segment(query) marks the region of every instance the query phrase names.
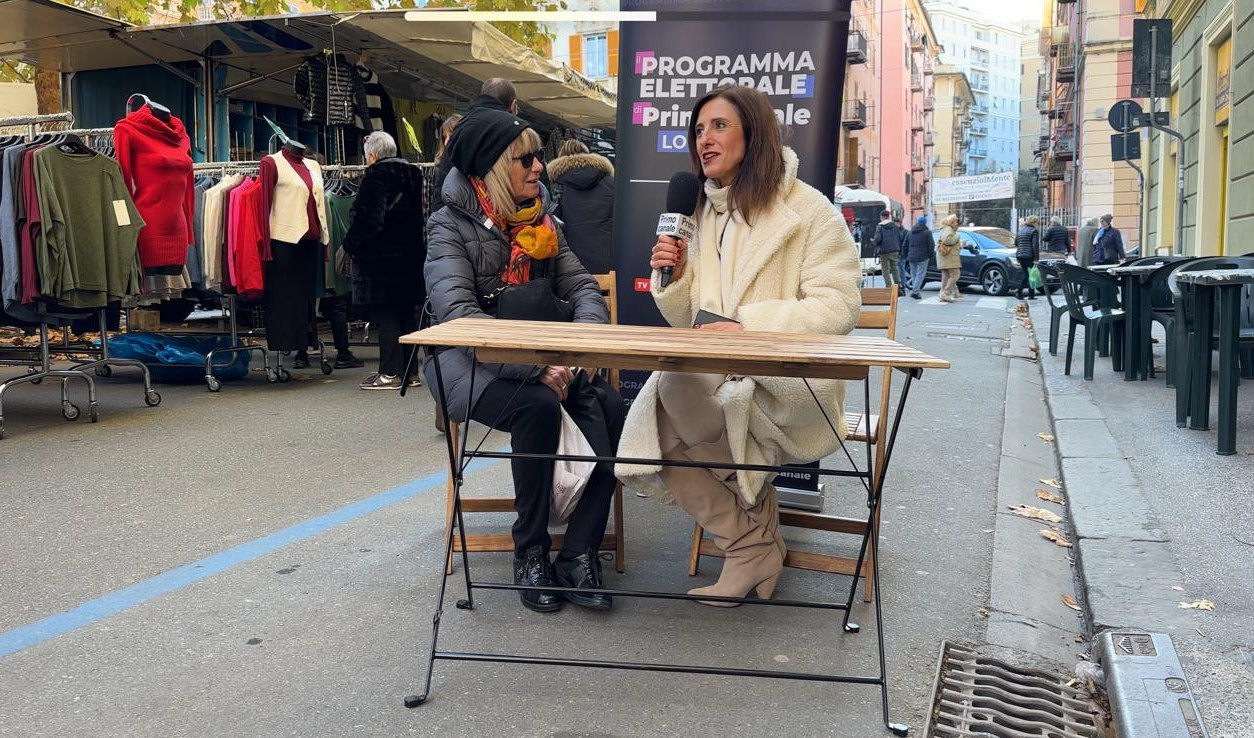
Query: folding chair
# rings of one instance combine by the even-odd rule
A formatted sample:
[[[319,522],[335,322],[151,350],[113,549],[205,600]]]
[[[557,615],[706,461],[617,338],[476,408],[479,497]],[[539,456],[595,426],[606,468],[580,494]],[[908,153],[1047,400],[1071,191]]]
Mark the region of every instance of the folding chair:
[[[845,412],[847,430],[845,440],[870,444],[872,448],[875,479],[881,475],[886,461],[886,422],[881,421],[888,417],[893,369],[885,367],[882,374],[882,383],[877,414],[872,414],[870,406],[862,412]],[[872,553],[869,549],[860,572],[856,571],[856,558],[795,549],[790,544],[784,565],[793,568],[864,577],[864,601],[872,602],[874,588]],[[862,306],[856,327],[861,330],[885,330],[887,339],[895,339],[899,290],[895,286],[887,288],[865,288],[861,290]],[[849,518],[812,512],[780,509],[780,525],[862,536],[869,525],[874,526],[877,536],[880,521],[877,513],[874,520]],[[703,528],[697,523],[691,540],[689,576],[699,573],[700,556],[722,557],[722,553],[712,540],[703,538]]]
[[[614,550],[615,568],[618,573],[625,572],[625,555],[622,490],[622,486],[619,482],[615,487],[613,507],[614,522],[612,531],[607,531],[600,545],[601,551]],[[508,532],[500,533],[472,533],[468,530],[465,535],[467,552],[514,552],[513,536]],[[462,515],[473,513],[497,513],[514,512],[514,499],[510,497],[496,497],[484,498],[462,496]],[[607,274],[595,275],[602,294],[606,297],[611,324],[617,324],[617,305],[616,272],[612,271]],[[446,501],[446,540],[455,523],[454,506],[454,477],[450,468]],[[451,422],[447,431],[455,448],[459,447],[460,422]],[[619,371],[611,368],[608,372],[608,380],[614,388],[619,389]],[[452,536],[452,547],[454,552],[462,551],[460,536]],[[563,535],[555,533],[552,537],[553,546],[558,549],[562,545]],[[451,574],[454,557],[450,557],[446,573]]]

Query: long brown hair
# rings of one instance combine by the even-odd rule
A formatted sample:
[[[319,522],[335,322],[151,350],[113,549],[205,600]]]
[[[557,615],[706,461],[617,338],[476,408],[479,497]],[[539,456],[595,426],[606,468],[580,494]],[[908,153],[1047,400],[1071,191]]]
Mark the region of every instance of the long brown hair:
[[[740,86],[723,86],[710,91],[695,104],[688,126],[688,136],[690,160],[696,174],[703,185],[706,178],[702,171],[695,130],[700,111],[709,101],[720,97],[731,103],[739,115],[745,140],[745,154],[736,176],[730,184],[729,200],[732,207],[740,212],[747,223],[752,224],[752,218],[769,207],[770,203],[778,196],[780,183],[785,171],[780,128],[768,97],[758,90]],[[704,204],[704,187],[698,203]]]

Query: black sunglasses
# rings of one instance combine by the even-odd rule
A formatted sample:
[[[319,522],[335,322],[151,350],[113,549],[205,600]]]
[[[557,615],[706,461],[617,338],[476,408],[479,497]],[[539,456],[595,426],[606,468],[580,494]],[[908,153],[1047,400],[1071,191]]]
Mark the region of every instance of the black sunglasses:
[[[539,160],[543,163],[543,151],[535,151],[523,155],[519,157],[512,157],[516,160],[526,169],[530,169],[535,161]]]

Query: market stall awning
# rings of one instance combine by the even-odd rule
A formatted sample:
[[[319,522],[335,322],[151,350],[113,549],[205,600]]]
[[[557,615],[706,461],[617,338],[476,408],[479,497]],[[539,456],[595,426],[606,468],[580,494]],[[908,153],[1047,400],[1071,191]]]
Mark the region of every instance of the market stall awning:
[[[218,88],[235,88],[237,97],[290,104],[294,68],[303,57],[333,49],[354,59],[364,54],[387,88],[416,99],[469,100],[485,78],[505,77],[516,84],[525,111],[552,123],[577,128],[614,126],[616,96],[563,65],[544,59],[483,22],[406,22],[405,11],[370,11],[355,13],[320,13],[145,27],[135,27],[49,0],[0,0],[0,56],[70,72],[164,63],[214,61],[227,70],[226,81]]]

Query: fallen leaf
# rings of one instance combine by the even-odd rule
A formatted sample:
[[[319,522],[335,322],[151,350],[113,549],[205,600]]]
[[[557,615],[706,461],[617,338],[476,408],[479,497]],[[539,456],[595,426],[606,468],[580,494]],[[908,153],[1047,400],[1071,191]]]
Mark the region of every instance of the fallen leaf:
[[[1064,594],[1061,597],[1063,604],[1076,611],[1080,611],[1081,609],[1078,605],[1076,599],[1072,595]]]
[[[1009,506],[1012,514],[1022,517],[1040,520],[1050,523],[1060,523],[1063,519],[1053,512],[1043,509],[1027,505]]]
[[[1037,498],[1049,502],[1060,505],[1064,504],[1064,499],[1062,496],[1047,490],[1037,489],[1036,494]]]
[[[977,612],[981,616],[987,618],[990,612],[988,608],[979,608]]]
[[[1043,441],[1048,443],[1052,443],[1055,439],[1053,435],[1045,433],[1038,433],[1037,436]]]
[[[1041,530],[1039,534],[1043,537],[1060,546],[1069,548],[1073,545],[1067,538],[1053,530]]]
[[[1184,588],[1179,586],[1172,586],[1171,589],[1175,591],[1184,591]]]
[[[1211,611],[1215,610],[1215,602],[1205,599],[1200,599],[1192,602],[1182,602],[1178,605],[1180,609],[1195,609],[1207,611]]]
[[[1056,479],[1041,479],[1040,482],[1052,488],[1062,490],[1062,484],[1060,480]]]

